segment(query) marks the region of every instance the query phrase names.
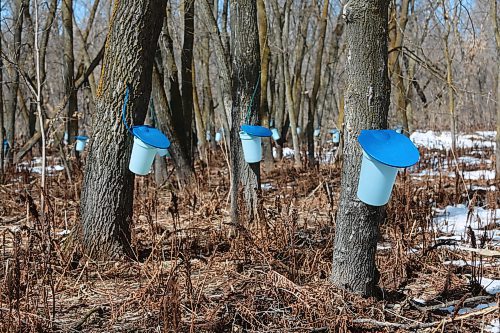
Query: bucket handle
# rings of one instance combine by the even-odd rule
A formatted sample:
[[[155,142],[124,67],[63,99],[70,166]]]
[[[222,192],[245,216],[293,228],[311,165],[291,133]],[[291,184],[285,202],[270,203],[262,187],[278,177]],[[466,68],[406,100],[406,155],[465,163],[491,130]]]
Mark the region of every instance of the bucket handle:
[[[128,83],[127,85],[124,99],[124,103],[122,109],[122,120],[127,130],[133,135],[134,135],[133,131],[130,128],[126,120],[126,110],[129,98],[130,85]]]

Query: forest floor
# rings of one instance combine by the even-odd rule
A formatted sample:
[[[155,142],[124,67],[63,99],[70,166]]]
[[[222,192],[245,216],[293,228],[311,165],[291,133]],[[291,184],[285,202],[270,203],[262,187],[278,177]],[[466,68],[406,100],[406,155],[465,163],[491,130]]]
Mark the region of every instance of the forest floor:
[[[55,152],[49,157],[46,195],[47,207],[43,219],[39,208],[41,167],[37,158],[9,172],[5,184],[0,187],[0,332],[356,332],[500,332],[500,199],[494,179],[494,132],[478,132],[459,136],[459,148],[453,155],[449,149],[449,133],[417,132],[411,138],[420,148],[422,159],[417,165],[399,174],[381,231],[377,254],[382,297],[377,299],[348,294],[330,284],[335,220],[340,190],[340,169],[329,161],[333,147],[325,144],[318,169],[293,169],[291,160],[286,158],[263,176],[262,194],[264,211],[259,221],[248,223],[236,236],[229,232],[229,173],[222,154],[213,154],[209,163],[197,166],[197,183],[181,193],[171,185],[155,186],[154,176],[136,177],[132,237],[138,260],[101,263],[77,256],[70,239],[77,220],[83,169],[70,160],[71,174]]]

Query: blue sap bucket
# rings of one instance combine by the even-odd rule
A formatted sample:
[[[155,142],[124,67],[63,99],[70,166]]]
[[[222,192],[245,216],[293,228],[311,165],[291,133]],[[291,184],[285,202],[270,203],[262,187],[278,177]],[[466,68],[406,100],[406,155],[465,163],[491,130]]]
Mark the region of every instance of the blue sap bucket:
[[[87,136],[76,136],[75,139],[76,141],[75,150],[80,152],[84,151],[88,138]]]
[[[392,130],[362,130],[358,139],[363,151],[363,156],[357,194],[358,198],[365,203],[374,206],[384,206],[389,200],[396,177],[398,169],[408,167],[418,162],[419,158],[419,151],[407,137]]]
[[[216,132],[215,136],[215,140],[216,142],[220,142],[222,138],[222,136],[221,132]]]
[[[371,158],[363,150],[363,157],[357,195],[360,200],[372,206],[384,206],[389,200],[396,177],[398,169],[379,162]]]
[[[331,130],[330,132],[332,135],[332,142],[335,143],[339,143],[340,141],[340,131],[337,129],[333,129],[335,130]]]
[[[251,125],[242,125],[241,130],[239,134],[241,139],[244,156],[245,161],[248,163],[254,163],[261,162],[262,157],[261,137],[269,137],[273,134],[269,129],[261,126]]]
[[[9,148],[9,144],[7,140],[5,138],[3,141],[3,148],[2,146],[5,156],[7,153]]]
[[[159,149],[163,149],[162,154],[171,145],[167,137],[160,131],[155,128],[144,125],[139,126],[135,126],[131,129],[134,136],[134,143],[129,165],[129,170],[138,175],[147,175],[150,171],[155,155],[157,154]]]
[[[278,129],[274,128],[271,128],[272,138],[275,140],[273,141],[278,141],[280,139],[280,135]]]
[[[316,129],[315,129],[313,133],[314,137],[319,137],[320,135],[320,129],[318,128]]]

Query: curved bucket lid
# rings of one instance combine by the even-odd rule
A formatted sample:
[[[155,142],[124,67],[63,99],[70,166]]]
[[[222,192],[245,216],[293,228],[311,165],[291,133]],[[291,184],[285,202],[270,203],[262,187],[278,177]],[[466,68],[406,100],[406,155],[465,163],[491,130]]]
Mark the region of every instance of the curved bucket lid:
[[[420,156],[418,150],[407,136],[400,134],[393,130],[362,130],[358,138],[358,140],[365,153],[379,162],[392,167],[401,168],[408,167],[418,162]]]
[[[260,126],[256,125],[241,125],[241,130],[252,136],[264,137],[268,137],[272,136],[272,134],[271,130],[265,127]]]
[[[132,127],[132,131],[135,136],[145,143],[153,147],[162,149],[166,149],[170,146],[170,142],[166,136],[162,132],[155,128],[150,126],[144,125],[140,125]]]
[[[75,139],[78,140],[84,141],[88,140],[88,136],[75,136]]]

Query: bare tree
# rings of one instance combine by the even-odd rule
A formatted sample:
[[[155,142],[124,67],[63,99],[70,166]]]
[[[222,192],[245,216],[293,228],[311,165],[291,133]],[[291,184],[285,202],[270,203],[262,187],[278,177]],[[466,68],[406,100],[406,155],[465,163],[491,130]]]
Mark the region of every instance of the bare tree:
[[[132,139],[121,120],[120,112],[127,83],[131,88],[131,95],[128,105],[128,113],[132,116],[134,124],[143,124],[150,99],[152,69],[159,36],[165,11],[165,2],[161,0],[123,0],[115,2],[110,22],[101,76],[97,92],[96,109],[93,119],[93,136],[90,142],[82,190],[81,207],[80,239],[84,252],[93,258],[100,259],[118,258],[126,254],[132,255],[130,240],[130,225],[132,217],[134,176],[128,169]]]
[[[14,68],[11,80],[10,90],[9,88],[10,96],[6,108],[6,134],[9,145],[12,148],[8,150],[7,159],[12,163],[13,155],[13,151],[16,129],[17,97],[19,87],[20,77],[19,68]],[[19,65],[20,54],[22,45],[21,41],[24,17],[23,11],[27,9],[27,4],[25,0],[14,0],[14,18],[15,22],[13,34],[14,34],[12,48],[11,62],[15,65]]]
[[[78,135],[78,119],[75,114],[77,109],[77,97],[76,90],[74,86],[74,63],[73,40],[73,0],[63,0],[62,5],[62,17],[64,37],[63,73],[65,95],[69,95],[69,99],[66,108],[66,132],[68,135],[68,143],[72,144],[74,141],[74,137]]]
[[[377,129],[386,127],[389,104],[389,84],[387,66],[387,38],[388,0],[350,0],[344,8],[346,26],[347,52],[349,56],[346,66],[345,116],[346,128],[344,137],[345,143],[343,154],[344,158],[341,180],[341,194],[336,224],[332,280],[335,285],[346,290],[370,296],[375,295],[377,290],[378,274],[375,263],[375,256],[378,234],[378,226],[381,221],[383,209],[365,204],[356,197],[362,153],[356,141],[361,129]]]
[[[493,29],[494,30],[496,45],[496,118],[497,116],[496,123],[496,155],[496,179],[500,181],[500,35],[498,17],[498,4],[496,0],[491,0],[491,7],[490,11]]]
[[[256,2],[252,0],[236,0],[231,2],[231,37],[232,45],[231,49],[232,73],[232,97],[233,103],[231,115],[230,150],[230,162],[232,171],[231,186],[231,216],[234,224],[239,224],[243,221],[252,222],[258,213],[258,196],[260,192],[260,162],[254,163],[248,163],[244,162],[242,147],[239,135],[241,124],[259,124],[260,90],[259,75],[260,67],[260,53]],[[246,216],[241,212],[240,205],[241,201],[240,188],[242,188],[244,203],[248,212]]]

